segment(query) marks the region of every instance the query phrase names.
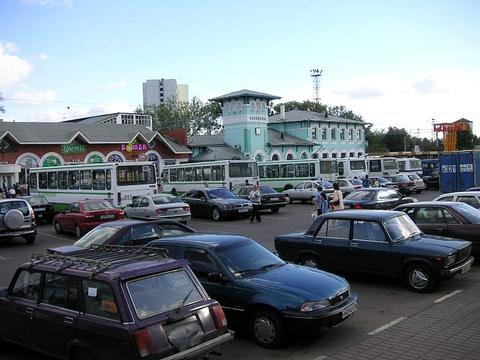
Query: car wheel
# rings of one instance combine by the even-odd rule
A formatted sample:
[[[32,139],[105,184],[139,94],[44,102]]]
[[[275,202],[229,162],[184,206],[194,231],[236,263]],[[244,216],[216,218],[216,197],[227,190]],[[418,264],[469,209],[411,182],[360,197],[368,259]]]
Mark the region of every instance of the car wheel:
[[[305,255],[300,259],[299,263],[304,266],[314,268],[319,268],[319,263],[318,258],[313,255]]]
[[[56,220],[54,222],[54,227],[57,234],[61,234],[63,233],[63,229],[60,223]]]
[[[82,232],[78,224],[76,224],[75,227],[75,234],[77,238],[80,238],[82,236]]]
[[[276,313],[270,310],[260,310],[253,314],[250,321],[250,326],[251,334],[256,342],[260,345],[267,348],[278,348],[282,344],[285,334],[285,328],[281,319]]]
[[[406,284],[410,290],[421,293],[430,291],[435,285],[435,280],[432,272],[429,267],[423,264],[418,263],[418,264],[409,265],[405,272],[404,279]]]
[[[216,207],[215,206],[212,210],[212,219],[215,221],[219,221],[221,218],[220,212],[218,208]]]
[[[80,349],[76,351],[75,352],[72,358],[74,360],[95,360],[97,359],[92,353],[87,350],[81,349]]]
[[[312,196],[310,200],[314,205],[316,201],[316,197],[314,196]]]
[[[25,236],[25,240],[27,244],[33,244],[35,242],[36,238],[36,236],[34,235],[27,235],[29,236]]]
[[[273,212],[274,214],[279,212],[279,208],[272,208],[271,210],[272,214]]]
[[[293,201],[290,197],[289,195],[285,195],[285,198],[288,203],[292,203]]]

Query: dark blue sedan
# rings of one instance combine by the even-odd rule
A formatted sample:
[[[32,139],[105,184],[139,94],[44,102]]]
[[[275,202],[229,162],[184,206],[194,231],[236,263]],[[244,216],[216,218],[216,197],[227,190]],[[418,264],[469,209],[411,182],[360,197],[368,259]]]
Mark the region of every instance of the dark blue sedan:
[[[229,323],[241,321],[246,326],[256,342],[262,346],[272,348],[280,346],[287,333],[287,329],[298,329],[311,330],[323,327],[330,327],[341,323],[350,318],[357,309],[357,294],[351,291],[347,281],[341,277],[319,270],[292,264],[288,264],[253,240],[242,236],[197,234],[153,241],[146,246],[168,248],[170,258],[188,258],[193,270],[211,297],[219,301],[226,313]]]

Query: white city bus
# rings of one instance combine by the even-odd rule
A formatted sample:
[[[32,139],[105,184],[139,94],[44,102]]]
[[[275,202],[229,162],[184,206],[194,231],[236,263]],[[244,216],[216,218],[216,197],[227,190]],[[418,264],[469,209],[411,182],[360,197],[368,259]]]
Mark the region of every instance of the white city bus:
[[[283,160],[279,161],[271,160],[258,163],[259,171],[259,176],[261,184],[270,186],[278,190],[282,190],[290,188],[303,181],[313,180],[320,181],[335,181],[338,177],[337,163],[336,159],[320,159],[315,159]]]
[[[117,207],[125,207],[135,196],[150,195],[157,193],[155,162],[138,162],[99,163],[91,164],[78,164],[52,167],[34,168],[30,170],[29,182],[31,195],[44,195],[49,202],[53,203],[57,211],[61,211],[69,204],[76,201],[88,199],[102,199],[107,200]]]
[[[372,176],[394,175],[399,173],[399,169],[397,159],[393,157],[378,157],[373,156],[373,157],[366,157],[368,174],[370,176]]]
[[[423,172],[421,160],[417,158],[397,158],[399,170],[402,173],[415,173],[418,175],[422,175]]]
[[[236,184],[254,184],[259,182],[257,164],[255,160],[218,160],[220,161],[184,163],[164,166],[162,177],[163,182],[162,187],[163,192],[183,193],[191,189],[204,187],[206,182],[209,187],[226,187],[231,190]]]
[[[338,176],[341,178],[346,178],[348,179],[356,177],[360,179],[364,178],[367,173],[366,158],[337,158],[338,166]]]

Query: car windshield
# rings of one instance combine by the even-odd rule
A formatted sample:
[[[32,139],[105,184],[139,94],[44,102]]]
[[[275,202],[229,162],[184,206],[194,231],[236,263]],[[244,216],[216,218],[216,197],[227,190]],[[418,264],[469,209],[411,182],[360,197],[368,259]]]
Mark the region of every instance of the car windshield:
[[[207,193],[210,199],[227,198],[237,198],[237,196],[227,189],[219,188],[217,189],[208,190]]]
[[[323,181],[322,180],[321,185],[324,189],[329,189],[333,188],[333,184],[331,182],[327,181]]]
[[[90,202],[86,202],[82,204],[83,210],[84,211],[94,211],[99,210],[112,209],[114,208],[112,204],[106,201],[92,201]]]
[[[373,199],[375,194],[374,193],[373,191],[362,191],[361,190],[353,192],[345,197],[345,200],[369,200]]]
[[[417,174],[410,174],[408,175],[410,179],[415,180],[421,179],[419,175]]]
[[[261,194],[274,194],[278,192],[271,187],[269,186],[260,186],[260,190]]]
[[[283,261],[271,252],[253,240],[246,240],[228,245],[219,247],[214,250],[223,263],[234,276],[239,277],[247,273],[254,271],[259,271],[267,269],[274,266],[279,266],[285,264]]]
[[[72,245],[86,248],[90,247],[90,245],[94,244],[99,245],[103,244],[117,233],[119,232],[120,228],[118,227],[113,227],[107,226],[109,227],[98,227],[88,233]]]
[[[454,204],[454,209],[469,221],[476,224],[480,223],[480,211],[477,209],[465,203],[459,202],[458,202]]]
[[[46,205],[48,204],[48,202],[45,197],[41,197],[42,196],[38,197],[30,197],[25,199],[30,203],[31,206]]]
[[[178,270],[154,274],[143,278],[127,281],[126,286],[136,313],[139,319],[144,319],[197,302],[203,299],[202,294],[190,277],[186,270],[182,269]]]
[[[408,215],[404,214],[389,219],[384,222],[385,227],[391,238],[393,242],[398,242],[415,236],[422,233]]]
[[[182,202],[179,197],[171,195],[172,194],[159,194],[161,195],[154,196],[153,195],[152,200],[155,205],[160,205],[170,203],[177,203]]]
[[[353,185],[361,185],[363,184],[361,180],[359,179],[352,179],[350,180]]]
[[[384,184],[384,183],[388,183],[391,181],[387,179],[382,177],[377,177],[379,178],[375,178],[377,179],[379,183]]]
[[[393,181],[398,182],[403,182],[411,180],[405,175],[397,175],[392,177]]]

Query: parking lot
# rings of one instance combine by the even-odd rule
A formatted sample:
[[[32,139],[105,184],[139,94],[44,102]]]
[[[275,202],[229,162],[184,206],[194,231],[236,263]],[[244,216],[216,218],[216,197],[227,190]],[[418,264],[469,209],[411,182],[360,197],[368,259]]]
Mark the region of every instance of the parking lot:
[[[268,358],[301,359],[400,359],[404,354],[406,359],[441,359],[467,358],[470,354],[478,354],[479,344],[472,332],[478,332],[479,310],[475,300],[480,291],[477,285],[480,279],[480,267],[476,264],[470,272],[445,282],[433,293],[423,294],[414,293],[406,289],[400,281],[373,276],[363,276],[348,274],[340,274],[348,279],[354,291],[358,292],[360,302],[358,311],[350,321],[334,329],[306,337],[291,338],[280,350],[267,350],[256,345],[244,335],[238,334],[233,344],[224,350],[219,358],[226,359],[264,359]],[[276,214],[266,212],[262,213],[262,222],[250,224],[248,219],[217,222],[207,219],[194,219],[188,224],[200,232],[235,233],[251,237],[272,251],[274,235],[298,231],[304,231],[312,221],[310,213],[314,207],[310,204],[291,204]],[[33,245],[27,245],[22,239],[0,244],[0,286],[6,286],[17,266],[29,259],[32,252],[42,252],[49,247],[72,244],[75,240],[74,236],[56,234],[52,225],[39,225],[37,242]],[[48,359],[13,345],[0,348],[0,359]],[[439,192],[428,191],[416,196],[420,200],[429,200],[437,196]],[[418,342],[418,335],[426,332],[425,326],[429,331],[423,341]],[[393,358],[387,354],[397,354]]]

